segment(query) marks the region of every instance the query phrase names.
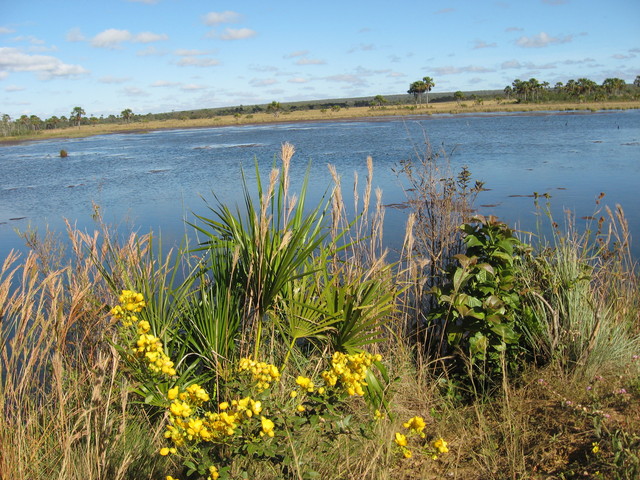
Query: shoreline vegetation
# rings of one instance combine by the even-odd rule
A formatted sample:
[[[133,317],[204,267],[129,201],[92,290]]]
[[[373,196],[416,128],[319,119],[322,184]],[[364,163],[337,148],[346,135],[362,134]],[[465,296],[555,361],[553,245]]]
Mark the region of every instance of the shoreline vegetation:
[[[595,102],[557,102],[523,103],[512,100],[483,99],[481,103],[470,100],[461,102],[451,101],[412,105],[358,106],[343,108],[265,112],[241,114],[231,114],[192,119],[145,120],[143,116],[127,123],[104,123],[46,130],[39,130],[27,135],[0,137],[0,146],[15,145],[20,143],[44,140],[81,138],[99,135],[134,133],[145,133],[154,131],[220,127],[226,126],[261,125],[306,122],[372,120],[393,116],[400,117],[418,117],[445,114],[451,115],[497,113],[531,114],[548,112],[556,114],[564,112],[597,112],[611,110],[640,109],[640,100],[599,101]]]
[[[326,197],[309,206],[305,181],[299,191],[290,190],[289,166],[296,150],[286,142],[269,177],[243,183],[244,206],[235,208],[215,200],[190,225],[202,239],[200,245],[190,245],[186,236],[183,248],[163,254],[160,234],[121,234],[96,214],[95,232],[81,231],[67,222],[67,247],[51,235],[25,235],[28,254],[9,253],[0,268],[0,478],[116,480],[316,480],[552,479],[637,480],[640,474],[640,284],[623,209],[601,206],[592,225],[581,231],[573,223],[551,218],[542,198],[535,199],[540,221],[552,225],[552,236],[527,244],[495,217],[474,215],[474,201],[483,187],[465,168],[455,172],[445,158],[430,152],[402,163],[401,173],[408,183],[406,233],[399,261],[390,264],[383,241],[384,209],[381,192],[373,189],[373,160],[368,158],[366,180],[349,185],[329,166],[333,178]],[[356,216],[346,214],[352,199]]]

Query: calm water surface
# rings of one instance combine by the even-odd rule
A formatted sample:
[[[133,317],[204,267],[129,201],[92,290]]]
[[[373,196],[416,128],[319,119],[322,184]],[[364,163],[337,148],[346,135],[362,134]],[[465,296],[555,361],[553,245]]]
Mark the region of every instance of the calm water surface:
[[[342,177],[346,197],[356,171],[362,182],[366,174],[365,159],[370,155],[374,160],[374,184],[383,190],[386,205],[405,201],[401,181],[393,171],[400,161],[426,152],[425,141],[449,151],[454,169],[467,165],[475,178],[483,181],[490,190],[481,194],[477,202],[482,213],[493,213],[525,230],[534,229],[532,192],[549,193],[556,217],[561,218],[563,209],[571,209],[578,218],[594,214],[596,196],[605,192],[604,204],[622,204],[635,237],[634,254],[640,259],[640,217],[638,195],[640,188],[640,111],[613,111],[593,113],[495,114],[422,117],[368,121],[284,124],[280,125],[226,127],[101,136],[70,140],[53,140],[0,148],[0,259],[12,248],[23,248],[14,230],[33,226],[43,231],[45,225],[56,231],[63,231],[63,217],[83,228],[92,229],[92,203],[99,205],[108,223],[134,225],[139,232],[161,231],[165,245],[178,241],[186,230],[184,220],[193,220],[193,212],[207,215],[205,200],[214,202],[212,192],[226,204],[241,201],[241,167],[245,172],[250,186],[255,186],[254,161],[258,161],[265,180],[282,143],[291,142],[296,148],[292,170],[297,185],[311,161],[310,200],[319,198],[331,183],[326,164],[334,164]],[[406,210],[388,209],[385,233],[389,246],[397,246],[406,217]],[[59,158],[60,149],[70,152],[68,158]]]

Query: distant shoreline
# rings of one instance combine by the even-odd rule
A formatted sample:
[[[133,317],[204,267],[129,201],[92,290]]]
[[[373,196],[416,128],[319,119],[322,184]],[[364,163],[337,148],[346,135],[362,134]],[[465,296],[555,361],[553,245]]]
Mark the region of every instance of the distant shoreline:
[[[316,123],[362,121],[383,121],[393,118],[402,118],[414,120],[432,116],[464,116],[537,115],[556,115],[582,113],[605,113],[612,110],[640,109],[640,101],[586,103],[582,104],[531,104],[501,103],[489,101],[482,105],[462,106],[454,102],[445,102],[408,108],[407,106],[378,108],[364,107],[353,107],[335,112],[323,112],[318,110],[296,111],[275,116],[271,114],[261,113],[243,116],[239,118],[230,115],[202,119],[142,121],[125,124],[110,124],[90,125],[45,131],[29,136],[0,138],[0,146],[10,146],[33,142],[53,140],[67,140],[102,135],[125,134],[141,134],[159,131],[241,126],[279,125],[297,123]]]

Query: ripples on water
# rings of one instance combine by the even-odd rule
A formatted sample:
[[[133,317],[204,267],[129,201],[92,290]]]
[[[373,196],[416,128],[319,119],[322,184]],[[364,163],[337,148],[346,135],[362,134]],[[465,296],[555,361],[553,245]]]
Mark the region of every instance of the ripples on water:
[[[334,164],[342,176],[345,197],[350,198],[353,172],[357,171],[362,185],[366,174],[365,158],[370,155],[374,158],[374,184],[383,190],[385,204],[401,204],[405,198],[393,169],[399,161],[425,152],[427,139],[434,148],[452,152],[451,161],[456,169],[467,164],[475,179],[483,180],[490,190],[479,197],[480,211],[494,214],[525,229],[534,229],[532,192],[549,193],[557,218],[565,207],[576,212],[577,219],[593,215],[597,194],[606,192],[605,203],[624,205],[633,232],[640,232],[637,191],[640,186],[640,111],[515,115],[437,116],[383,120],[226,127],[151,132],[144,134],[120,134],[68,140],[52,140],[0,148],[0,256],[21,245],[13,229],[47,225],[61,232],[64,216],[83,228],[91,228],[92,202],[100,206],[107,221],[115,224],[132,223],[140,231],[161,231],[166,244],[179,240],[185,231],[184,220],[192,220],[191,212],[206,214],[204,198],[213,202],[212,192],[225,203],[241,202],[241,167],[250,186],[255,186],[254,160],[258,161],[265,182],[282,143],[288,141],[297,148],[291,170],[297,186],[311,161],[310,201],[318,200],[332,183],[325,165]],[[387,242],[393,247],[399,243],[407,210],[388,209],[385,229]],[[70,153],[67,158],[59,158],[61,148]],[[633,252],[640,258],[639,238]]]

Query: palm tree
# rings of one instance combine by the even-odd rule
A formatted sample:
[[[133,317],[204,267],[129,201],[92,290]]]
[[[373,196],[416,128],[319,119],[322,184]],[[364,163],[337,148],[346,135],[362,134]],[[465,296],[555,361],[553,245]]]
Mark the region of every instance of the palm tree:
[[[126,123],[129,123],[133,115],[133,111],[131,109],[127,108],[121,112],[121,115],[123,119]]]
[[[427,104],[429,104],[429,96],[428,94],[435,85],[433,78],[426,76],[422,78],[424,79],[423,80],[427,94],[426,96],[427,100]]]
[[[81,123],[82,116],[86,114],[84,110],[80,107],[76,106],[72,111],[70,114],[70,119],[74,121],[79,128],[80,125],[80,121]]]
[[[422,95],[426,90],[426,86],[424,81],[416,81],[411,84],[409,89],[407,93],[415,95],[414,96],[414,98],[417,106],[419,98],[421,100]]]

